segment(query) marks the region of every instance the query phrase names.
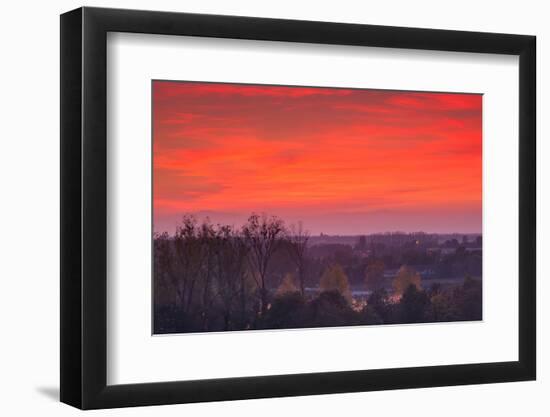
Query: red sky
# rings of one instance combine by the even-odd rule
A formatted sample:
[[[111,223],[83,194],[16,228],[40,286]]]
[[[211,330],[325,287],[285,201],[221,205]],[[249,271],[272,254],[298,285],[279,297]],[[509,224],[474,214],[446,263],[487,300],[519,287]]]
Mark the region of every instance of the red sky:
[[[172,231],[183,213],[194,213],[200,218],[209,216],[212,221],[240,225],[251,212],[264,212],[282,217],[288,223],[301,221],[312,234],[353,234],[394,231],[457,232],[481,232],[482,166],[482,95],[426,93],[379,90],[289,87],[210,83],[153,81],[153,135],[154,231]]]

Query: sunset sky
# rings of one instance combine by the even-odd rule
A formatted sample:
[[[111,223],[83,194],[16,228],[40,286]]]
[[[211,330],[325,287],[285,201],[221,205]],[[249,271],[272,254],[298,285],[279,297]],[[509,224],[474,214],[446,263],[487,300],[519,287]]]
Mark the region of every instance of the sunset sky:
[[[210,83],[153,81],[153,190],[154,230],[172,232],[183,213],[195,213],[198,218],[209,217],[214,222],[241,225],[252,212],[273,214],[283,218],[288,223],[301,221],[312,234],[358,234],[391,231],[406,231],[481,233],[482,215],[482,95],[454,94],[355,89],[289,87]]]

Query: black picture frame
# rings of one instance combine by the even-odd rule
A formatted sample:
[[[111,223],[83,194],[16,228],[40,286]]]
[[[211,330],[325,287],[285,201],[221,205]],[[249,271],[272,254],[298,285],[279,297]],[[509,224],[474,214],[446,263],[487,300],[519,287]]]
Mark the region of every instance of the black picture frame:
[[[536,147],[535,141],[536,71],[536,38],[531,36],[364,25],[211,15],[94,8],[84,7],[61,15],[61,214],[61,401],[82,409],[89,409],[289,396],[533,380],[536,376]],[[519,361],[334,372],[118,385],[107,386],[107,287],[106,283],[107,207],[107,180],[106,41],[108,32],[120,32],[345,45],[518,55],[519,59],[519,304]]]

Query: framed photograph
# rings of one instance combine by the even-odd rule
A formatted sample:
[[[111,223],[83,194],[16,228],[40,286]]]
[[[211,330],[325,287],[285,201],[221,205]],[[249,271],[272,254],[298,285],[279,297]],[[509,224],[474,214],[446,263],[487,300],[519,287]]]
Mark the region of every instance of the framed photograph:
[[[288,20],[94,8],[84,7],[61,15],[61,401],[85,409],[534,380],[536,375],[535,36]]]

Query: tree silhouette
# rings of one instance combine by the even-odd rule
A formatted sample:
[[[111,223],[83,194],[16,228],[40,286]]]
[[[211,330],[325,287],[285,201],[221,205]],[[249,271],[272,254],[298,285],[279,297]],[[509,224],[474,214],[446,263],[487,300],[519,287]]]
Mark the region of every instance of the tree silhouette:
[[[322,292],[336,291],[342,295],[349,303],[352,299],[349,284],[348,278],[341,266],[339,264],[335,264],[328,267],[323,274],[320,281],[320,288]]]
[[[268,292],[266,282],[270,262],[275,252],[279,247],[283,236],[285,232],[284,222],[280,219],[274,216],[268,217],[264,214],[261,216],[257,214],[253,213],[248,219],[247,223],[242,227],[243,235],[250,251],[249,259],[254,269],[259,277],[255,277],[260,293],[260,310],[263,316],[267,310],[267,306]]]
[[[392,283],[395,295],[399,296],[403,295],[410,285],[412,285],[419,289],[421,288],[421,278],[419,273],[414,270],[414,268],[404,265],[399,269],[397,274]]]
[[[430,300],[424,291],[418,289],[416,285],[410,283],[404,292],[400,301],[401,315],[401,321],[404,323],[409,323],[422,322],[426,321],[427,315],[426,315]]]
[[[191,308],[195,289],[200,275],[204,253],[203,252],[204,248],[200,239],[196,219],[192,216],[183,216],[181,225],[178,226],[174,237],[174,242],[177,265],[176,266],[176,271],[172,276],[172,282],[175,288],[182,310],[185,314],[189,313]]]
[[[276,294],[275,292],[276,297],[280,297],[291,293],[298,292],[298,288],[296,287],[294,277],[292,273],[287,273],[283,279],[283,280],[277,289]]]
[[[246,307],[246,303],[245,299],[247,291],[246,278],[246,258],[248,253],[248,249],[244,241],[231,226],[218,226],[212,241],[212,248],[215,267],[217,294],[220,301],[225,330],[231,329],[232,323],[233,315],[236,310],[240,310],[240,318],[243,322],[243,317]]]
[[[296,266],[298,275],[301,295],[304,296],[305,292],[305,278],[307,261],[306,254],[309,237],[310,237],[309,232],[303,229],[302,222],[299,222],[297,227],[292,225],[289,232],[289,237],[290,245],[287,246],[290,257]]]

